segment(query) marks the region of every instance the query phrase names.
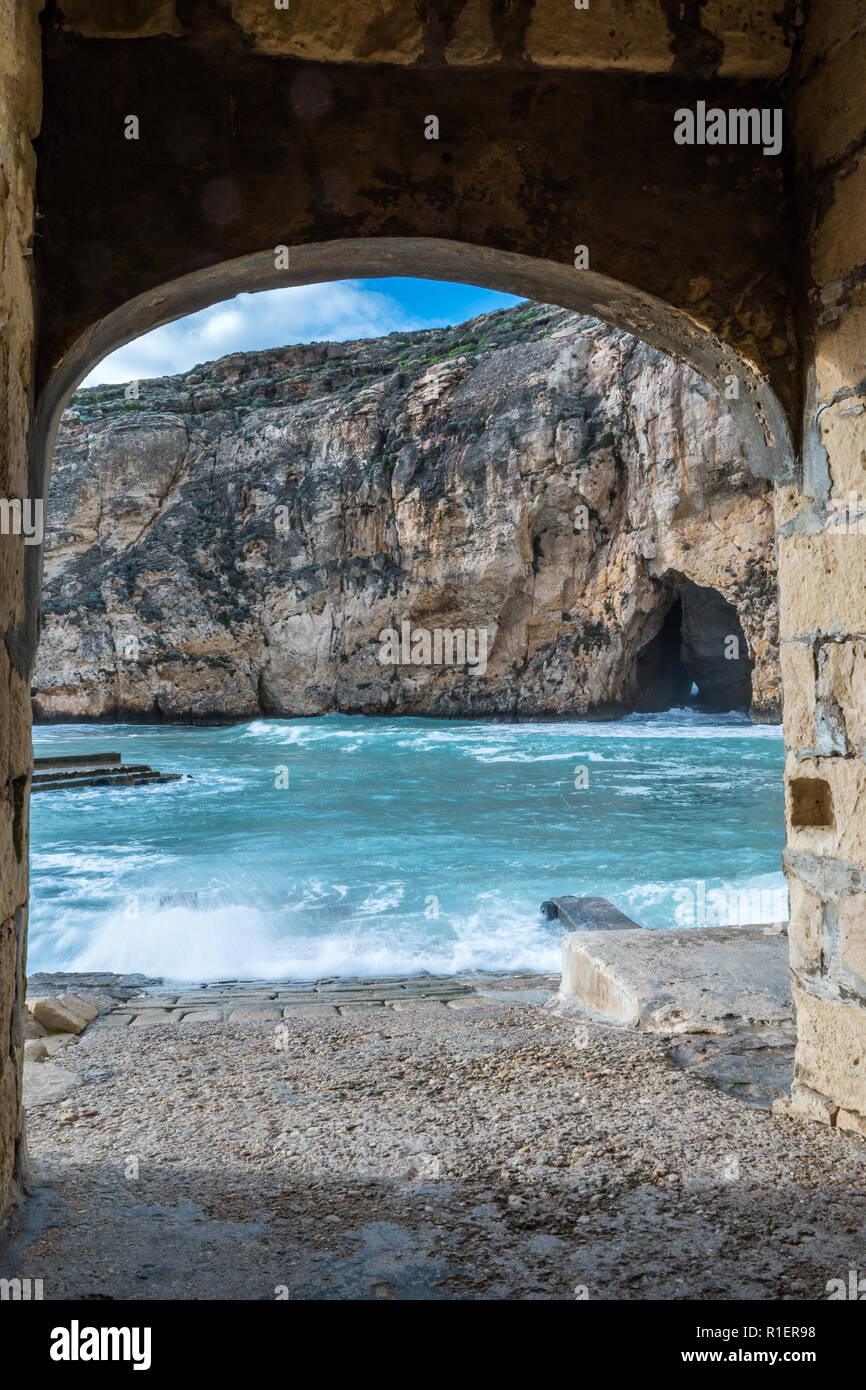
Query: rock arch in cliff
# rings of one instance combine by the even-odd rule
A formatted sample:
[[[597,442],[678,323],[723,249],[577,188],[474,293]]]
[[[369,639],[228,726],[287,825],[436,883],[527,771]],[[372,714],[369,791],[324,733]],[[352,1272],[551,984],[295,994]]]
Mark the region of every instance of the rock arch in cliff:
[[[697,585],[686,576],[672,572],[665,576],[658,607],[652,617],[653,632],[637,654],[632,681],[636,709],[647,713],[685,704],[707,712],[747,711],[750,707],[752,663],[748,643],[734,605],[714,588]]]

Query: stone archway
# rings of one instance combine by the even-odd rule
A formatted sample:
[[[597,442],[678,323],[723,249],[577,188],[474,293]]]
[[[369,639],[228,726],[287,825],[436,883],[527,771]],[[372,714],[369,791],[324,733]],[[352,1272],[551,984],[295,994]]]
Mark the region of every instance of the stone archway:
[[[694,368],[722,393],[733,380],[740,386],[729,402],[741,433],[745,457],[754,476],[791,484],[796,472],[787,414],[766,379],[733,348],[677,310],[648,295],[598,276],[527,256],[425,237],[332,242],[288,248],[289,270],[275,268],[272,250],[187,275],[118,307],[74,342],[46,383],[34,410],[30,460],[34,491],[49,499],[51,458],[58,421],[73,391],[99,361],[117,348],[152,329],[238,293],[345,278],[369,278],[412,274],[483,285],[586,313],[631,333]],[[701,590],[682,575],[664,577],[677,615],[677,639],[690,685],[701,657],[689,639],[696,628],[687,615],[695,616],[702,597],[704,612],[715,603],[731,608],[720,595]],[[658,636],[648,645],[664,658],[664,619]],[[32,555],[41,561],[41,548]]]
[[[0,110],[11,132],[1,225],[8,256],[0,298],[7,323],[1,400],[9,417],[0,455],[7,496],[41,498],[58,412],[90,364],[130,337],[233,292],[340,275],[450,274],[597,314],[691,363],[716,386],[740,379],[742,428],[754,470],[776,480],[788,779],[792,961],[799,1025],[797,1111],[866,1133],[866,843],[861,829],[866,741],[863,505],[849,500],[863,489],[864,155],[863,23],[858,4],[768,20],[735,3],[726,24],[708,13],[670,23],[669,7],[566,33],[547,0],[481,15],[475,27],[415,4],[393,5],[386,31],[366,23],[360,8],[323,38],[317,8],[300,6],[289,30],[244,0],[140,4],[118,23],[114,7],[88,0],[45,6],[33,0],[6,17],[20,71],[0,79]],[[27,886],[28,675],[38,632],[40,552],[13,534],[3,549],[5,780],[0,975],[0,1207],[7,1201],[20,1129],[20,1070]],[[785,150],[776,162],[754,147],[679,147],[672,141],[673,112],[698,100],[720,107],[785,107]],[[274,272],[274,246],[293,247],[289,272]],[[122,126],[136,112],[145,139],[127,143]],[[591,271],[573,268],[574,245],[589,247]],[[437,114],[441,139],[424,142],[428,112]],[[790,438],[804,465],[801,489]]]
[[[739,426],[752,473],[781,483],[795,480],[795,460],[787,414],[766,377],[722,339],[684,313],[647,294],[591,271],[578,271],[560,263],[473,244],[421,237],[397,237],[324,242],[267,250],[194,272],[139,296],[111,312],[75,340],[54,366],[37,401],[32,437],[31,466],[34,488],[46,489],[56,425],[70,394],[99,361],[117,348],[155,328],[237,294],[342,279],[409,275],[468,283],[558,305],[603,320],[687,363],[728,399]],[[288,260],[288,269],[274,264]]]

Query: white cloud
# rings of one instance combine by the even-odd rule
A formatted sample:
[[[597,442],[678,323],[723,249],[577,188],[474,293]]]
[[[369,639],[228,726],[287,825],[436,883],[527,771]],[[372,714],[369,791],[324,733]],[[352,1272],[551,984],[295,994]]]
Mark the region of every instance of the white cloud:
[[[120,383],[188,371],[200,363],[231,353],[313,341],[341,341],[427,327],[440,320],[422,320],[407,312],[395,298],[353,280],[278,289],[254,294],[241,293],[232,301],[220,303],[151,332],[115,352],[99,363],[83,384]]]

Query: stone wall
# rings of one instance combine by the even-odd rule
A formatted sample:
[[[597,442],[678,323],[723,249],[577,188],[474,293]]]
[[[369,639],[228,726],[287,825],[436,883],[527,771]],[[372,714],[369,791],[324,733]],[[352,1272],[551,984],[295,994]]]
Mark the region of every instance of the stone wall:
[[[34,319],[31,275],[34,208],[35,153],[31,142],[39,128],[41,101],[39,5],[35,0],[6,0],[0,7],[0,498],[29,498],[27,437],[30,419]],[[0,605],[3,639],[0,645],[0,1213],[8,1202],[15,1179],[17,1142],[21,1127],[21,1073],[28,878],[28,775],[31,763],[28,628],[36,614],[27,610],[25,574],[32,566],[21,536],[2,534],[0,538]]]
[[[788,828],[786,864],[791,896],[791,954],[798,1027],[797,1070],[791,1110],[866,1133],[866,627],[866,135],[866,17],[862,5],[815,6],[806,31],[796,101],[800,196],[807,254],[806,400],[803,491],[777,490]]]

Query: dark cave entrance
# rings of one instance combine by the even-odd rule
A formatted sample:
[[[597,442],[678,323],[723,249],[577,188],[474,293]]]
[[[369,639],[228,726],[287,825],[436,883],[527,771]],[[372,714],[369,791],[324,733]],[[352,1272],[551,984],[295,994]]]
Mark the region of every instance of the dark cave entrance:
[[[750,708],[752,663],[747,641],[734,606],[715,589],[699,586],[682,576],[674,576],[667,581],[666,603],[659,606],[663,616],[660,627],[638,654],[634,672],[635,710],[642,713],[657,712],[676,706],[686,706],[713,713]]]

